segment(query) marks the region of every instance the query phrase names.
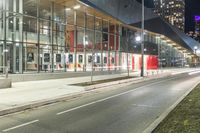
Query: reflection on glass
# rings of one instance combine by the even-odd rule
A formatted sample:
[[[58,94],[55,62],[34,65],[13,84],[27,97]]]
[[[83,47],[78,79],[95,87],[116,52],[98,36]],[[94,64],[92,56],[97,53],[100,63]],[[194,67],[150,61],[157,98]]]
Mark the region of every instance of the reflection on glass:
[[[79,59],[79,63],[83,63],[83,55],[79,55],[78,58]]]
[[[97,62],[95,63],[100,63],[100,56],[97,56]]]
[[[90,54],[88,57],[88,63],[91,63],[92,61],[92,56]]]
[[[107,57],[104,57],[104,64],[108,63],[107,62]]]

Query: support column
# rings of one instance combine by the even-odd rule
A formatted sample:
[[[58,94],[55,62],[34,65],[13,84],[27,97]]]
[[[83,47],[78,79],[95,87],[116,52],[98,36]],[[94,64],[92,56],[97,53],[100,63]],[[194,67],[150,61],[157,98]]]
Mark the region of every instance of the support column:
[[[51,57],[50,55],[51,59],[51,72],[54,72],[54,47],[53,49],[54,39],[53,31],[54,25],[54,2],[51,2],[51,34],[50,32],[51,36],[51,43],[50,41],[51,45]]]
[[[75,27],[74,36],[74,72],[78,71],[77,70],[77,19],[76,10],[74,13],[74,23]]]
[[[86,62],[87,64],[86,57],[86,28],[87,24],[86,26],[87,18],[87,16],[85,12],[84,17],[84,40],[83,38],[84,43],[83,41],[84,47],[84,60],[83,71],[86,72],[87,71],[86,64],[87,66]]]
[[[121,45],[121,41],[122,37],[121,39],[122,35],[122,28],[120,24],[119,29],[119,38],[118,42],[119,40],[118,51],[119,63],[117,64],[121,67],[119,67],[120,72],[122,69],[122,60],[121,47],[122,43]]]
[[[16,73],[16,53],[17,55],[16,50],[16,45],[18,44],[14,43],[17,39],[16,36],[17,32],[16,31],[16,23],[17,25],[16,17],[16,13],[14,12],[17,12],[16,5],[17,5],[16,0],[13,0],[13,13],[14,11],[13,17],[14,15],[13,20],[13,32],[12,36],[13,46],[13,51],[12,55],[13,53],[13,58],[12,65],[13,65],[12,69],[12,73]]]
[[[38,74],[41,70],[40,69],[40,65],[41,67],[42,69],[42,64],[40,64],[40,27],[39,14],[39,6],[40,0],[37,0],[37,70]]]
[[[114,25],[114,32],[115,30],[114,35],[114,59],[115,69],[116,72],[117,68],[117,61],[116,60],[117,58],[116,45],[117,33],[116,35],[117,31],[116,25]]]
[[[129,34],[127,30],[129,29],[126,29],[126,50],[127,54],[126,52],[127,60],[127,71],[128,75],[127,75],[129,78],[129,52],[128,48],[129,42]]]
[[[93,40],[94,38],[92,48],[92,65],[91,69],[92,67],[91,74],[91,84],[93,82],[94,68],[94,63],[95,59],[94,61],[95,57],[94,59],[95,55],[95,51],[94,50],[96,42],[96,37],[95,24],[95,17],[93,18],[94,20],[94,25],[93,30],[94,28],[93,32],[94,36]]]
[[[110,65],[111,67],[110,58],[110,21],[108,21],[108,71],[110,71]]]
[[[7,61],[7,52],[8,52],[6,44],[7,43],[6,39],[7,41],[7,32],[8,28],[7,19],[6,20],[8,13],[5,11],[8,9],[7,6],[8,8],[7,3],[8,1],[7,0],[3,0],[3,11],[4,9],[3,16],[3,73],[5,74],[6,73]]]
[[[103,41],[103,20],[100,22],[102,23],[101,26],[101,71],[103,71],[104,64],[103,66],[104,62],[104,61],[103,57],[104,59],[103,54],[103,44],[104,46]]]
[[[23,16],[20,16],[19,21],[19,42],[21,42],[21,44],[19,44],[19,73],[23,73]],[[23,0],[19,0],[19,13],[22,14],[23,14]]]
[[[0,66],[3,66],[3,43],[4,42],[0,41]],[[0,26],[0,33],[3,33],[3,28],[4,27]],[[3,18],[3,14],[1,12],[0,17],[1,18]],[[0,25],[3,25],[2,20],[0,21]],[[3,71],[3,69],[4,68],[0,67],[0,71]],[[0,39],[4,40],[3,39],[3,36],[1,36]],[[3,7],[2,8],[3,10]]]
[[[67,14],[65,9],[67,8],[64,6],[64,26],[63,24],[64,32],[64,56],[63,54],[64,62],[64,72],[67,72],[66,57],[67,59],[66,55],[67,51],[67,29],[66,31],[67,25]]]

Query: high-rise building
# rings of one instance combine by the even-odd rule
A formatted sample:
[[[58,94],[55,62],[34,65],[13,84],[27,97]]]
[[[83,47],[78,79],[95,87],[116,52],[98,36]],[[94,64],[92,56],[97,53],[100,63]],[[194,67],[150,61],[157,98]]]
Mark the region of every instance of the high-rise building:
[[[185,0],[154,0],[154,6],[155,4],[154,12],[160,16],[166,21],[173,25],[174,25],[180,29],[180,30],[184,31],[185,23]]]
[[[199,41],[200,43],[200,16],[195,16],[195,32],[196,36],[195,40]]]

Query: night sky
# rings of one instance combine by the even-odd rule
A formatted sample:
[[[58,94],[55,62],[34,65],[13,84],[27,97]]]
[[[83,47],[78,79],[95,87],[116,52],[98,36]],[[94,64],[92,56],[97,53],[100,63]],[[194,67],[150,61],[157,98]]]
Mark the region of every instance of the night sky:
[[[185,23],[185,32],[192,31],[194,31],[195,24],[194,17],[196,15],[200,15],[200,0],[185,0],[186,7],[185,7],[186,9],[185,20],[186,18]],[[153,8],[153,0],[145,0],[145,5],[150,8]],[[140,0],[136,0],[140,2],[142,1]]]
[[[186,6],[186,19],[185,23],[186,27],[185,25],[185,30],[186,32],[190,31],[194,31],[195,21],[194,22],[194,17],[195,15],[199,15],[200,17],[200,0],[185,0]]]

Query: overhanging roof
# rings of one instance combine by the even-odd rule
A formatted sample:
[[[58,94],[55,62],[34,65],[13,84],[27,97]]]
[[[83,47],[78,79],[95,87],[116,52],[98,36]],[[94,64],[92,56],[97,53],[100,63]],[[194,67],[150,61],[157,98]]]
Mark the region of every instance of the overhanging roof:
[[[91,6],[92,7],[112,16],[117,19],[126,24],[140,28],[141,26],[141,15],[142,7],[140,3],[135,0],[79,0]],[[152,9],[148,8],[145,8],[145,30],[164,35],[175,42],[179,44],[183,47],[191,51],[192,53],[194,46],[200,45],[199,44],[199,43],[193,39],[189,37],[184,33],[177,28],[169,24],[153,13]]]
[[[148,20],[145,21],[145,30],[146,30],[161,34],[169,38],[175,42],[179,44],[183,47],[191,51],[192,53],[194,46],[199,46],[199,43],[193,39],[189,37],[184,33],[177,28],[164,21],[159,17],[158,17],[156,18],[155,18]],[[141,22],[137,22],[139,23],[130,24],[133,26],[137,27],[141,27]]]

